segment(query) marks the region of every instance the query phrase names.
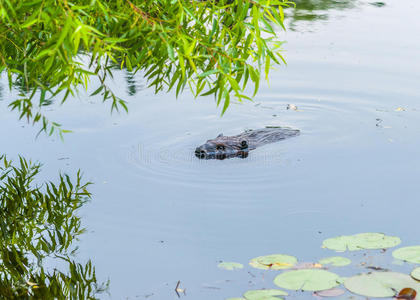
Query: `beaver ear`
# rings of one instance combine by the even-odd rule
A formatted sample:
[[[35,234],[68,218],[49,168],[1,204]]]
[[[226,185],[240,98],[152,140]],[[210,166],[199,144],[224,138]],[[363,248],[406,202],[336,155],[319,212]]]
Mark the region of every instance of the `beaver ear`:
[[[223,137],[223,133],[220,133],[217,137],[217,138],[222,137]]]

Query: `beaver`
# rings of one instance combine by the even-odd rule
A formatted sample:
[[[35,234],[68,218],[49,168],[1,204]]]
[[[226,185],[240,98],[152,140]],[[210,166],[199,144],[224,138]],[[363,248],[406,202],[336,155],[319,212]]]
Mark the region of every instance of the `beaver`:
[[[194,155],[200,159],[217,159],[224,160],[222,159],[237,157],[244,158],[248,157],[249,151],[253,150],[260,146],[270,143],[273,143],[287,138],[296,136],[300,134],[300,130],[284,127],[266,127],[266,128],[254,130],[248,130],[238,135],[232,136],[224,136],[223,134],[219,134],[216,138],[209,140],[204,144],[196,148]]]

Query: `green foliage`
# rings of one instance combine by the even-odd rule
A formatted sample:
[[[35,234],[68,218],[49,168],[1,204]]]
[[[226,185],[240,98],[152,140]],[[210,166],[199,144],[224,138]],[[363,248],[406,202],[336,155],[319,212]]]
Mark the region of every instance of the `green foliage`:
[[[289,294],[286,292],[281,290],[273,289],[263,289],[261,290],[250,290],[244,293],[243,297],[247,300],[274,300],[285,299],[276,296],[286,296]]]
[[[381,249],[390,248],[396,246],[402,242],[399,237],[392,236],[388,236],[384,234],[380,233],[359,233],[361,234],[350,235],[346,236],[346,235],[327,239],[323,241],[323,247],[326,248],[337,251],[354,251],[366,249]]]
[[[257,257],[250,260],[249,264],[253,267],[258,269],[275,270],[287,269],[293,267],[297,262],[297,257],[281,254],[271,254],[273,255],[269,255]]]
[[[319,260],[321,264],[307,263],[297,264],[297,258],[281,254],[262,256],[250,260],[250,266],[261,269],[283,269],[292,268],[292,270],[286,270],[275,277],[274,284],[284,289],[315,292],[312,296],[327,297],[338,297],[346,292],[337,286],[343,285],[349,292],[371,298],[382,297],[404,299],[414,299],[416,294],[420,293],[420,267],[413,269],[410,275],[391,271],[380,266],[372,265],[376,256],[368,256],[364,252],[360,257],[363,261],[352,266],[358,268],[358,274],[350,277],[344,277],[326,270],[332,267],[341,267],[348,266],[351,262],[349,258],[337,256],[329,257]],[[323,248],[339,251],[369,249],[380,249],[383,251],[377,251],[378,256],[383,254],[385,249],[396,246],[401,242],[400,238],[379,233],[359,233],[359,234],[343,236],[327,239],[323,243]],[[246,291],[242,298],[229,298],[225,300],[275,299],[287,293],[280,290],[266,289]],[[420,263],[420,245],[396,249],[392,254],[395,258],[414,263]],[[378,272],[366,272],[365,268],[371,270],[378,270]],[[354,297],[350,295],[349,299]]]
[[[411,288],[420,292],[420,283],[406,274],[395,272],[371,272],[367,273],[364,273],[345,279],[344,286],[353,293],[365,296],[370,298],[385,297],[394,297],[398,292],[405,288]],[[395,297],[398,299],[414,299],[412,298],[403,298]]]
[[[222,269],[229,270],[242,269],[244,266],[242,264],[234,262],[222,262],[218,264],[218,267]]]
[[[332,256],[334,257],[329,257],[319,260],[319,263],[322,265],[340,266],[346,266],[350,264],[351,264],[351,260],[345,257],[337,256]]]
[[[410,276],[417,280],[420,281],[420,267],[418,267],[416,268],[412,271],[410,275],[412,275]]]
[[[90,261],[84,266],[69,259],[76,249],[71,245],[83,231],[80,218],[74,213],[90,198],[90,194],[86,189],[89,183],[82,183],[80,173],[77,174],[76,182],[72,183],[68,175],[60,176],[58,185],[50,182],[38,186],[34,182],[40,170],[40,165],[31,163],[20,157],[20,166],[15,166],[3,156],[0,156],[0,276],[0,298],[5,299],[95,299],[95,294],[102,291],[105,287],[96,283],[95,270]],[[44,269],[43,264],[45,258],[63,260],[68,264],[69,270],[67,274],[56,270],[49,272]]]
[[[311,291],[315,291],[326,290],[338,286],[340,283],[340,279],[339,275],[325,270],[315,269],[304,269],[300,270],[295,270],[286,272],[279,275],[274,279],[274,283],[278,286],[282,288],[293,290]]]
[[[413,263],[420,263],[420,246],[408,246],[410,247],[405,247],[397,249],[392,252],[392,254],[394,258]]]
[[[61,125],[48,122],[42,112],[42,107],[51,104],[58,96],[63,103],[69,95],[76,95],[79,88],[89,89],[92,75],[99,80],[99,85],[92,95],[101,94],[104,101],[112,100],[112,109],[126,108],[126,103],[109,88],[106,82],[107,77],[112,77],[112,69],[116,67],[142,73],[156,93],[165,90],[175,89],[177,96],[186,86],[196,95],[214,95],[218,105],[223,104],[223,113],[228,108],[232,95],[236,100],[251,99],[243,93],[249,81],[254,85],[254,96],[258,89],[261,71],[267,78],[271,64],[280,64],[283,59],[280,53],[281,42],[277,39],[276,26],[283,26],[283,7],[293,3],[286,0],[210,0],[206,1],[168,0],[117,0],[113,1],[97,0],[64,1],[48,0],[27,1],[23,0],[1,0],[0,5],[0,71],[7,74],[10,89],[14,85],[19,86],[19,97],[10,104],[11,108],[20,112],[20,118],[26,118],[34,123],[41,122],[45,131],[48,126],[50,134]]]

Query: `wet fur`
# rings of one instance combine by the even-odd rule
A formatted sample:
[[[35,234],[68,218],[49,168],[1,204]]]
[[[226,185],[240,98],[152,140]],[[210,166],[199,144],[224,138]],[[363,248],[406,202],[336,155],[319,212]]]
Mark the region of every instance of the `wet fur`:
[[[276,142],[287,138],[296,136],[300,134],[299,130],[284,127],[282,128],[267,128],[255,130],[249,130],[235,136],[223,136],[222,134],[215,138],[209,140],[204,144],[196,148],[195,154],[198,158],[205,159],[222,159],[236,157],[247,157],[249,151],[253,150],[260,146],[267,144]]]

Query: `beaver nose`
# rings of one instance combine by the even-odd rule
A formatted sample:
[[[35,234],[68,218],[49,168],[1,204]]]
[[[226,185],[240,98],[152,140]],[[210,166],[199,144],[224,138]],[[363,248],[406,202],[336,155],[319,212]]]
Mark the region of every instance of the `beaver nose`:
[[[207,158],[206,157],[206,153],[203,149],[197,148],[196,148],[195,152],[195,156],[201,159]]]

